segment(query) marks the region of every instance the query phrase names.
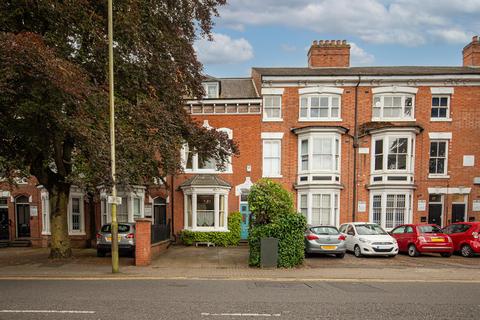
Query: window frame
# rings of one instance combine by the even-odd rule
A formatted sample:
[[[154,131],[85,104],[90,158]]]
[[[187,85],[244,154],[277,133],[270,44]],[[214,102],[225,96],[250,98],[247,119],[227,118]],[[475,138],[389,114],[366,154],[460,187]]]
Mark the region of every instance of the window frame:
[[[184,230],[200,231],[207,232],[213,231],[218,232],[228,232],[228,196],[229,190],[224,188],[210,187],[204,187],[200,188],[190,187],[183,190],[184,194]],[[214,226],[198,226],[197,223],[198,214],[197,210],[198,198],[199,194],[201,196],[214,196]],[[223,221],[220,221],[221,213],[222,207],[223,209]],[[223,196],[223,206],[220,203]],[[190,214],[189,210],[191,210],[191,218]]]
[[[434,122],[439,121],[450,121],[451,119],[450,115],[451,105],[451,95],[449,94],[432,94],[431,104],[430,115],[430,121]],[[438,117],[440,116],[434,117],[433,114],[433,110],[434,108],[439,109],[446,109],[446,116],[444,117]],[[442,98],[447,98],[447,104],[446,108],[441,106],[440,103]],[[440,99],[439,100],[439,106],[434,106],[432,101],[436,98]]]
[[[68,230],[70,235],[84,235],[85,233],[85,223],[84,200],[84,194],[80,192],[76,191],[70,192],[68,207]],[[73,198],[78,199],[79,203],[79,229],[73,229]]]
[[[389,134],[381,134],[372,136],[372,141],[371,145],[372,149],[371,158],[371,172],[376,174],[385,173],[413,173],[414,169],[415,155],[415,134],[388,133]],[[390,153],[390,145],[391,141],[396,139],[407,139],[406,165],[405,169],[389,169],[388,164],[388,159],[390,155],[396,155],[398,159],[398,153]],[[382,169],[376,169],[376,159],[378,156],[382,156]],[[382,153],[377,154],[377,149],[376,142],[382,140]],[[397,165],[398,168],[398,162]]]
[[[145,218],[145,187],[141,186],[131,186],[132,190],[128,191],[124,190],[117,190],[117,197],[122,198],[122,205],[126,206],[127,212],[127,219],[126,223],[134,223],[136,218]],[[108,196],[104,190],[101,194],[101,224],[111,223],[111,205],[107,201]],[[134,216],[134,199],[136,198],[140,199],[140,216]],[[125,204],[124,199],[127,199]],[[117,207],[117,213],[118,211],[118,205]]]
[[[297,211],[303,213],[307,220],[307,224],[313,225],[313,196],[320,196],[321,198],[320,202],[322,203],[323,196],[327,195],[330,197],[329,202],[329,215],[328,219],[329,221],[326,225],[332,225],[338,228],[340,225],[340,215],[339,211],[340,205],[340,190],[336,189],[307,189],[303,190],[299,190],[297,197]],[[301,207],[302,203],[302,197],[305,197],[306,195],[307,207],[306,214],[304,214]],[[327,207],[319,207],[321,210]]]
[[[411,190],[391,189],[386,189],[382,190],[376,190],[370,192],[370,203],[369,218],[369,222],[378,224],[379,225],[386,230],[390,231],[403,224],[411,224],[413,217],[413,194]],[[404,204],[405,203],[403,215],[403,221],[398,220],[395,218],[396,212],[393,213],[392,227],[387,227],[387,208],[402,208],[400,207],[387,207],[387,201],[389,195],[393,195],[395,198],[395,204],[399,203],[397,197],[403,195],[405,196]],[[380,216],[379,220],[374,219],[374,209],[377,207],[374,207],[374,197],[377,197],[380,196]],[[393,223],[397,222],[396,225]]]
[[[266,94],[262,96],[263,116],[263,121],[265,122],[269,122],[281,121],[283,120],[282,116],[282,95],[280,94]],[[279,100],[279,105],[275,106],[268,106],[267,108],[267,104],[266,101],[268,98],[272,98],[272,103],[274,98],[278,98]],[[279,110],[279,116],[277,117],[269,117],[267,112],[266,110],[268,109],[275,110]]]
[[[445,139],[432,139],[430,140],[429,149],[429,156],[428,177],[431,178],[441,178],[448,177],[448,162],[449,144],[449,140]],[[435,173],[430,172],[430,163],[432,159],[432,146],[433,143],[437,143],[437,156],[433,158],[437,160],[439,159],[443,159],[444,161],[444,171],[443,173],[433,172]],[[443,158],[438,156],[438,146],[441,142],[445,144],[445,153]]]
[[[49,195],[48,191],[44,188],[41,192],[41,200],[42,220],[42,230],[41,234],[44,235],[49,235],[51,234],[50,227],[50,212]]]
[[[233,173],[232,158],[230,155],[225,166],[224,170],[218,170],[217,166],[215,169],[209,168],[199,168],[200,163],[198,153],[189,150],[189,147],[187,143],[185,143],[182,148],[181,152],[182,168],[185,173],[199,173],[197,174],[206,173]],[[216,131],[220,131],[227,134],[229,139],[233,139],[233,130],[229,128],[220,128]],[[192,153],[192,168],[187,168],[189,153]]]
[[[337,133],[310,133],[306,134],[299,135],[298,139],[299,143],[298,158],[298,163],[297,174],[308,174],[323,173],[340,174],[341,170],[341,135]],[[330,139],[331,154],[327,154],[331,157],[331,169],[313,169],[314,143],[314,139]],[[304,154],[302,150],[302,145],[304,141],[307,141],[307,154]],[[305,171],[303,168],[303,161],[305,161],[304,157],[306,157],[307,167]],[[319,153],[316,155],[327,155],[326,153]]]
[[[342,94],[338,93],[303,93],[305,94],[300,94],[299,98],[298,121],[301,122],[324,121],[331,121],[335,122],[342,121],[341,115],[342,109]],[[328,102],[327,109],[328,114],[325,118],[320,116],[321,104],[321,98],[328,98]],[[316,107],[319,111],[319,117],[312,117],[312,98],[319,98],[318,107]],[[332,117],[332,109],[338,109],[338,113],[336,117]],[[338,106],[334,107],[332,102],[334,98],[338,99]],[[306,109],[307,115],[306,117],[302,116],[302,109]],[[307,108],[303,107],[302,100],[306,99],[307,103],[306,107]]]
[[[275,178],[281,178],[282,176],[282,139],[278,139],[271,138],[267,139],[262,139],[262,177]],[[278,145],[278,156],[271,156],[267,157],[270,159],[274,159],[278,158],[278,172],[272,172],[271,169],[268,172],[266,169],[267,166],[266,163],[265,148],[266,144],[277,145]]]
[[[203,82],[202,85],[204,89],[205,93],[205,94],[203,97],[203,99],[218,99],[219,97],[219,83],[217,82]],[[214,87],[215,89],[215,94],[213,97],[209,96],[209,87]]]

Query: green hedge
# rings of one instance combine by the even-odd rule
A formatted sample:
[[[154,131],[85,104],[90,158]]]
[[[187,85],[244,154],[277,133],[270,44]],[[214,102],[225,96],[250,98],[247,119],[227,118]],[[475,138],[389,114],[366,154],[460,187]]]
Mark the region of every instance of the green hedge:
[[[228,226],[229,232],[199,232],[187,230],[183,230],[180,234],[180,238],[182,242],[186,245],[191,245],[197,242],[209,242],[213,243],[218,246],[237,246],[240,240],[241,234],[241,214],[238,212],[231,212],[228,217]]]
[[[296,213],[290,213],[277,217],[273,223],[261,225],[255,225],[250,228],[249,241],[250,252],[249,257],[249,262],[250,266],[260,266],[260,244],[261,238],[270,237],[279,238],[278,267],[283,267],[290,268],[302,263],[304,259],[304,233],[306,226],[306,220],[304,216]]]

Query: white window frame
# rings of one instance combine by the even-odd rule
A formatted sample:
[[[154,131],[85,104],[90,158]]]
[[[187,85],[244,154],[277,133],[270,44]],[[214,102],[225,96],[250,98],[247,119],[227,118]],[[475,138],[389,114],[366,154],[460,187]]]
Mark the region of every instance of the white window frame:
[[[451,114],[451,100],[452,96],[454,93],[454,87],[432,87],[430,89],[432,96],[432,109],[433,107],[433,98],[436,97],[446,97],[448,98],[448,102],[447,115],[445,118],[438,118],[430,117],[430,121],[433,122],[452,121]]]
[[[268,94],[263,96],[263,100],[262,105],[263,103],[263,121],[265,122],[269,122],[282,121],[282,96],[278,94]],[[279,110],[279,116],[277,117],[269,117],[266,109]],[[274,102],[275,98],[279,98],[278,99],[279,104],[270,106],[267,107],[267,103],[266,100],[268,99],[272,99],[272,103]]]
[[[372,136],[371,143],[371,148],[372,152],[371,159],[371,172],[376,174],[383,173],[412,173],[412,175],[414,171],[415,145],[415,133],[408,134],[394,133],[386,133],[384,134],[377,134]],[[393,139],[406,138],[407,140],[406,169],[388,169],[388,160],[390,141],[395,140]],[[383,148],[382,169],[375,169],[375,161],[376,147],[375,142],[378,140],[383,140]]]
[[[127,208],[128,222],[134,223],[136,218],[145,218],[145,187],[141,186],[133,186],[131,191],[127,191],[121,190],[117,191],[117,196],[123,199],[126,198],[127,200]],[[107,223],[111,223],[111,204],[107,204],[107,199],[108,195],[104,192],[101,192],[101,221],[102,225]],[[134,199],[139,197],[140,201],[140,216],[136,217],[134,215]]]
[[[188,230],[204,232],[214,231],[219,232],[228,232],[228,196],[229,190],[224,188],[212,187],[205,187],[199,188],[192,187],[183,189],[184,195],[184,229]],[[197,195],[205,195],[214,196],[214,227],[209,227],[197,226]],[[223,206],[225,210],[223,220],[223,228],[220,224],[220,196],[223,196],[224,202]],[[192,225],[188,224],[188,212],[189,204],[188,206],[189,196],[191,197]]]
[[[323,93],[321,94],[315,93],[313,94],[304,94],[300,95],[299,100],[299,121],[303,122],[312,121],[342,121],[341,114],[342,99],[341,94]],[[320,102],[322,98],[328,98],[328,116],[324,117],[319,116],[317,117],[312,117],[311,114],[312,106],[311,104],[312,98],[318,98],[319,102],[318,109],[320,109]],[[333,106],[332,102],[334,98],[338,99],[338,113],[336,117],[332,116],[332,112]],[[306,109],[307,116],[302,116],[302,109]],[[306,101],[306,108],[301,107],[303,106],[302,101]]]
[[[84,200],[84,194],[78,190],[72,191],[71,189],[70,193],[68,207],[68,226],[69,234],[72,235],[85,235],[85,223]],[[75,198],[79,200],[80,220],[80,229],[78,230],[74,230],[73,227],[73,198]]]
[[[393,189],[384,189],[382,190],[375,190],[370,192],[370,201],[369,220],[372,224],[374,222],[373,215],[373,200],[374,196],[381,196],[381,212],[380,221],[379,225],[386,230],[391,230],[396,227],[397,225],[412,223],[413,217],[413,193],[411,190]],[[403,221],[399,221],[399,223],[390,227],[386,227],[387,203],[387,195],[394,195],[396,196],[401,195],[405,195],[405,209],[404,214]]]
[[[415,121],[415,115],[416,95],[418,91],[418,88],[408,87],[402,87],[392,86],[390,87],[379,87],[372,89],[372,121]],[[402,108],[400,117],[384,117],[384,101],[385,97],[401,97],[401,106]],[[410,116],[408,117],[405,116],[405,99],[412,97],[412,108]],[[375,103],[376,98],[380,98],[380,103],[378,107],[380,107],[380,116],[374,116],[374,110],[376,102]]]
[[[207,99],[215,99],[219,98],[219,83],[217,82],[206,82],[202,83],[205,93],[204,97],[202,98]],[[215,88],[215,92],[214,96],[209,96],[209,87],[213,87]]]
[[[263,139],[262,142],[262,177],[277,178],[281,178],[282,176],[282,139]],[[271,172],[271,170],[265,170],[268,166],[266,162],[265,147],[267,144],[276,145],[278,146],[278,172]],[[269,159],[274,159],[274,157],[269,155]]]
[[[328,173],[335,174],[339,174],[341,169],[341,135],[337,133],[310,133],[306,134],[302,134],[298,136],[298,174]],[[313,169],[313,141],[318,138],[327,139],[331,141],[332,168],[328,169]],[[304,140],[308,141],[308,152],[307,157],[308,165],[306,170],[302,170],[302,141],[306,141]]]
[[[330,195],[330,204],[329,225],[333,225],[338,227],[340,224],[340,215],[339,211],[340,205],[340,190],[336,189],[312,189],[299,190],[297,197],[297,211],[302,213],[307,218],[307,224],[312,224],[313,216],[313,195]],[[302,196],[307,198],[307,208],[306,213],[302,212],[301,204]]]
[[[431,104],[430,121],[434,122],[451,121],[450,112],[451,97],[450,95],[442,94],[436,94],[432,96]],[[438,97],[439,101],[439,105],[442,98],[447,98],[446,115],[445,117],[433,117],[432,114],[434,108],[438,108],[438,109],[443,108],[445,107],[438,105],[440,106],[433,106],[433,99]]]
[[[232,159],[231,155],[228,159],[224,170],[218,170],[217,168],[213,169],[209,168],[199,168],[199,158],[197,153],[192,153],[192,168],[187,168],[188,155],[189,151],[188,144],[184,144],[181,153],[182,163],[183,169],[185,173],[199,173],[197,174],[206,173],[233,173]],[[227,134],[229,139],[233,139],[233,130],[229,128],[220,128],[216,130],[223,132]]]
[[[448,178],[448,162],[449,144],[449,140],[443,139],[431,139],[429,145],[429,156],[428,177],[431,178]],[[431,152],[431,147],[432,143],[445,143],[445,156],[443,157],[444,161],[444,172],[442,173],[431,173],[430,170],[430,160],[432,159]],[[438,159],[441,157],[435,157],[434,158]]]

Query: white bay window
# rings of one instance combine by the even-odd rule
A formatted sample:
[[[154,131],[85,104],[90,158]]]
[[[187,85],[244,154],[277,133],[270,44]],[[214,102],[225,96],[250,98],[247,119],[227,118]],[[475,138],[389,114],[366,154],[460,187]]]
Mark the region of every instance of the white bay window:
[[[187,229],[199,231],[227,231],[227,222],[228,212],[226,208],[228,207],[228,190],[213,188],[203,188],[201,189],[195,188],[184,189],[184,211],[185,219],[184,228]]]
[[[117,204],[117,222],[135,222],[135,219],[144,217],[144,211],[145,191],[145,187],[141,186],[133,186],[128,190],[121,190],[117,191],[117,197],[121,198],[121,204]],[[111,223],[111,205],[107,201],[107,194],[103,191],[101,194],[101,221],[102,225],[107,223]]]
[[[371,192],[370,205],[370,222],[377,223],[389,231],[399,225],[412,222],[412,192],[408,190],[377,190]]]
[[[339,190],[308,189],[310,190],[303,190],[299,191],[298,200],[298,209],[306,218],[308,224],[315,225],[330,225],[339,226]]]

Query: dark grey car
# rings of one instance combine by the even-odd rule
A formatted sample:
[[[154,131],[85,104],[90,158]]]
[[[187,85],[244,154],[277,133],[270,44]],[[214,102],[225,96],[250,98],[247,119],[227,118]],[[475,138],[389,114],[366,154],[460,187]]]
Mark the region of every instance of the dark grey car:
[[[308,226],[305,232],[305,249],[306,253],[334,254],[339,258],[343,258],[346,251],[345,236],[340,233],[336,227],[332,226]]]
[[[133,255],[135,254],[135,223],[118,223],[118,244],[119,252],[126,253]],[[97,240],[97,256],[104,257],[107,253],[111,252],[111,224],[104,224],[99,233],[98,232],[96,238]]]

